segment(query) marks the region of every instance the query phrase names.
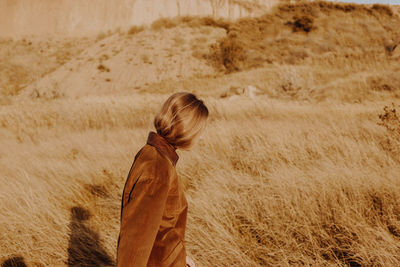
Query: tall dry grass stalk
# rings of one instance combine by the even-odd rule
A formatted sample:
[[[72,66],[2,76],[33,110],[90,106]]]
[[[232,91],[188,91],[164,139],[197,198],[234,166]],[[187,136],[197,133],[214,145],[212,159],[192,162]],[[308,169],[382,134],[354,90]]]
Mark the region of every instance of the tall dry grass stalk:
[[[263,96],[253,100],[244,97],[217,99],[206,97],[205,101],[210,108],[210,122],[203,139],[199,141],[191,152],[181,152],[178,173],[183,182],[189,203],[189,215],[187,233],[188,252],[202,266],[335,265],[372,265],[395,266],[399,263],[400,213],[400,185],[398,177],[400,166],[397,160],[380,142],[389,135],[384,127],[376,125],[383,103],[348,104],[334,103],[307,103],[269,99]],[[125,97],[90,97],[77,100],[56,100],[2,107],[0,112],[2,154],[0,161],[2,176],[0,219],[2,234],[0,249],[4,259],[18,253],[30,265],[47,265],[58,266],[78,257],[67,253],[75,246],[86,252],[91,247],[105,256],[98,258],[98,264],[105,261],[105,257],[114,258],[116,241],[118,234],[121,190],[134,155],[144,143],[151,126],[152,115],[167,95],[148,95]],[[89,211],[91,215],[80,227],[74,227],[73,207]],[[89,238],[79,244],[72,229],[81,229]],[[89,260],[82,255],[82,262]]]

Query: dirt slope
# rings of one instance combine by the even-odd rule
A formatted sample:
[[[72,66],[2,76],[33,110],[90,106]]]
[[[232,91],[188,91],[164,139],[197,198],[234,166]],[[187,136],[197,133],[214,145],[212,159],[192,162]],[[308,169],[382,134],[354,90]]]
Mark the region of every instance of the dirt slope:
[[[199,84],[196,90],[205,82],[200,77],[209,77],[222,84],[214,91],[218,94],[232,86],[245,87],[249,85],[258,87],[262,93],[275,97],[286,97],[321,100],[331,98],[352,101],[400,96],[399,86],[400,80],[396,74],[400,68],[396,50],[390,51],[400,41],[400,18],[387,7],[379,5],[370,6],[318,2],[293,5],[283,5],[260,17],[254,18],[244,18],[233,23],[187,18],[185,24],[177,26],[178,19],[160,20],[145,29],[132,28],[131,34],[121,31],[113,33],[87,47],[80,55],[58,69],[22,90],[21,96],[46,97],[75,97],[93,94],[106,94],[127,93],[137,91],[158,92],[167,84],[172,88],[186,88],[183,81]],[[230,71],[233,79],[224,75]]]
[[[164,28],[157,30],[147,29],[134,35],[127,33],[115,33],[85,49],[80,55],[50,74],[29,86],[23,91],[22,95],[35,97],[46,96],[50,97],[55,94],[70,97],[99,94],[112,94],[128,91],[134,92],[146,85],[160,82],[164,80],[179,80],[194,76],[212,75],[215,71],[206,61],[195,57],[192,49],[206,49],[211,43],[215,43],[217,39],[225,35],[225,29],[207,26],[195,27],[176,27],[169,29]]]
[[[109,30],[114,30],[118,28],[125,30],[133,25],[149,24],[162,17],[169,17],[191,15],[222,17],[232,19],[247,16],[253,16],[264,12],[277,2],[277,0],[165,0],[94,0],[90,1],[72,0],[1,0],[0,5],[0,37],[11,36],[15,37],[37,35],[57,34],[63,36],[83,36]]]

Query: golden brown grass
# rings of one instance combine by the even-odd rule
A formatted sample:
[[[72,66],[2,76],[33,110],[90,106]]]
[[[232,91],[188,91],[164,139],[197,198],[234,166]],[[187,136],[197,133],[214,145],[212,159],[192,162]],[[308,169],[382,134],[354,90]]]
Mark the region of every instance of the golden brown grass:
[[[387,59],[386,54],[382,52],[386,46],[400,39],[400,33],[398,29],[400,18],[394,15],[390,7],[376,4],[369,7],[351,4],[341,4],[326,2],[317,2],[309,3],[305,2],[298,4],[286,4],[275,7],[272,12],[258,18],[243,18],[230,25],[227,36],[219,42],[220,54],[219,60],[229,72],[258,67],[273,63],[284,64],[326,65],[331,59],[336,63],[336,58],[342,58],[347,61],[346,65],[361,63],[364,67],[374,56],[374,61],[385,63]],[[368,58],[364,58],[367,53]]]
[[[52,39],[43,40],[31,37],[18,40],[6,39],[0,39],[0,99],[9,96],[16,96],[23,88],[47,74],[50,73],[73,58],[79,55],[85,47],[93,42],[93,38],[71,38],[62,40]]]
[[[204,26],[216,27],[223,28],[228,30],[230,22],[224,19],[220,18],[207,17],[191,16],[181,16],[183,17],[167,18],[162,18],[157,20],[152,23],[151,28],[156,31],[158,30],[171,28],[179,26],[197,27]]]
[[[134,26],[130,27],[130,28],[127,33],[130,35],[133,35],[143,31],[146,28],[143,26]]]
[[[210,111],[209,126],[190,152],[180,151],[177,169],[189,203],[188,226],[186,231],[187,253],[201,266],[400,266],[400,151],[398,101],[400,96],[399,63],[385,53],[385,43],[399,32],[391,23],[399,18],[390,15],[384,7],[370,7],[335,4],[303,4],[282,6],[264,17],[230,22],[228,37],[215,42],[211,52],[190,42],[206,44],[214,26],[204,26],[204,20],[192,27],[196,34],[191,35],[187,25],[167,28],[162,21],[157,27],[133,35],[121,36],[117,34],[102,39],[67,63],[61,74],[67,84],[79,71],[80,58],[97,58],[89,63],[96,75],[118,75],[101,77],[101,84],[110,86],[108,94],[89,88],[68,88],[91,92],[73,97],[60,94],[56,80],[48,97],[17,97],[10,94],[10,103],[0,105],[0,230],[0,264],[20,263],[30,266],[60,266],[81,264],[95,266],[113,265],[119,229],[120,203],[122,188],[135,154],[145,142],[155,113],[163,101],[174,91],[192,91],[204,99]],[[203,61],[211,62],[212,56],[220,59],[221,51],[237,53],[237,45],[244,47],[243,58],[233,57],[231,63],[238,68],[229,74],[221,62],[214,61],[216,73],[179,78],[155,78],[150,82],[132,84],[130,88],[120,88],[113,83],[129,76],[120,76],[117,63],[129,59],[129,51],[139,48],[138,63],[149,59],[157,67],[161,59],[139,45],[154,42],[154,34],[159,34],[164,26],[174,57],[183,57],[182,44],[192,48]],[[250,85],[257,87],[261,92],[254,98],[238,95],[222,98],[230,88],[243,88]],[[311,31],[293,31],[293,24],[307,26],[298,14],[313,18]],[[40,66],[21,62],[21,71],[28,72],[34,67],[44,74],[49,65]],[[35,54],[38,48],[31,50],[24,44],[25,53]],[[101,71],[97,60],[112,71]],[[9,63],[16,61],[17,55],[6,57]],[[168,71],[175,67],[172,60],[165,67]],[[10,41],[5,47],[15,46],[17,42]],[[7,75],[8,70],[0,69],[0,75]],[[368,25],[369,34],[362,30]],[[132,44],[132,50],[123,49]]]
[[[263,97],[253,100],[245,98],[219,99],[204,97],[211,111],[210,123],[204,138],[197,143],[192,152],[181,152],[178,172],[184,184],[190,206],[187,233],[188,250],[201,266],[237,266],[351,264],[396,266],[400,261],[398,257],[400,196],[398,175],[400,168],[397,157],[381,145],[381,141],[390,136],[383,126],[376,125],[384,103],[347,104],[333,103],[311,104],[280,100],[273,100]],[[167,95],[134,95],[130,97],[93,97],[76,100],[56,100],[25,103],[23,107],[12,105],[1,109],[1,146],[8,154],[0,158],[3,181],[1,199],[2,255],[7,256],[17,252],[24,257],[27,264],[61,265],[67,260],[70,237],[76,235],[68,226],[72,223],[70,208],[77,207],[89,210],[92,216],[83,226],[100,235],[98,243],[110,258],[115,257],[115,244],[118,233],[120,196],[126,173],[136,152],[144,142],[151,125],[152,114]],[[75,246],[86,248],[84,243],[74,242]],[[92,236],[87,242],[93,246]]]

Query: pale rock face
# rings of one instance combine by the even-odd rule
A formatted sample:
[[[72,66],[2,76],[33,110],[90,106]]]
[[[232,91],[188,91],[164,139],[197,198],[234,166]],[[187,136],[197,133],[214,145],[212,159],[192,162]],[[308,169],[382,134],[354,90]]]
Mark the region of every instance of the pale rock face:
[[[227,92],[223,93],[220,97],[222,98],[235,99],[239,97],[247,97],[251,99],[254,99],[257,95],[262,94],[262,91],[254,86],[250,85],[246,86],[248,87],[231,87]]]
[[[259,93],[259,90],[255,87],[251,85],[250,85],[246,88],[245,93],[245,95],[251,98],[254,98],[256,95],[257,94]]]
[[[77,36],[97,33],[118,28],[125,29],[133,25],[148,24],[162,17],[169,17],[191,15],[222,17],[232,19],[247,16],[255,16],[261,14],[277,3],[277,0],[161,0],[57,0],[0,0],[0,37],[16,37],[32,35],[58,34],[62,35]]]

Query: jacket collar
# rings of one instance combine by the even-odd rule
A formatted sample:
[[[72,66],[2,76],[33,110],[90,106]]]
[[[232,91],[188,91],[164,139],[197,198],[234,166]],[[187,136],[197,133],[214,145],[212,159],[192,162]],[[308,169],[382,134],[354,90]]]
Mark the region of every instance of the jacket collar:
[[[155,132],[151,131],[148,136],[147,143],[148,144],[153,146],[163,154],[167,156],[170,159],[174,166],[175,166],[179,158],[178,154],[176,152],[174,147],[164,138],[160,135]]]

